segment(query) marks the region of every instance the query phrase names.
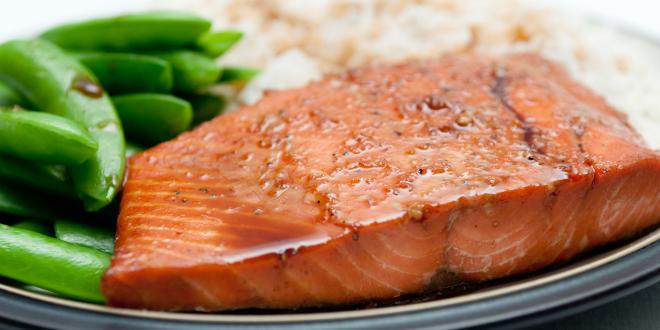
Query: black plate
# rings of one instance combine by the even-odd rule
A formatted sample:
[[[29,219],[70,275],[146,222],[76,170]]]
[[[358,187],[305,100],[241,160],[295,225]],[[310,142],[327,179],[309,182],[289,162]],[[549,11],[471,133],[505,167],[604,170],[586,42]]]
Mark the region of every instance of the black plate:
[[[528,325],[579,312],[613,300],[651,285],[660,281],[660,228],[638,239],[610,251],[587,258],[562,268],[452,298],[361,310],[278,314],[259,313],[245,314],[205,314],[167,313],[127,310],[70,301],[0,285],[0,316],[19,323],[42,327],[60,329],[221,329],[419,329],[423,328],[456,329],[479,327],[500,328]]]

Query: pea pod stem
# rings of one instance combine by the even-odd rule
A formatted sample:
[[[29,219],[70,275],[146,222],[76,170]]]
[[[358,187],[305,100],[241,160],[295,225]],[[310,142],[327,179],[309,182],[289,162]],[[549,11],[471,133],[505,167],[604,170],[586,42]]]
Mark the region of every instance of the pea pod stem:
[[[0,275],[48,290],[69,297],[81,300],[101,303],[105,301],[100,289],[101,276],[109,264],[110,256],[94,249],[66,242],[34,232],[0,224]]]
[[[199,38],[196,45],[207,55],[214,58],[222,55],[237,43],[241,39],[243,34],[238,31],[232,31],[229,30],[225,31],[217,31],[206,33]]]
[[[94,19],[76,23],[62,25],[47,31],[40,36],[66,49],[87,50],[132,51],[139,50],[185,48],[195,46],[197,39],[211,28],[211,23],[207,20],[195,15],[183,12],[173,11],[152,11],[119,16]]]
[[[44,40],[33,39],[31,40],[15,40],[0,45],[0,79],[9,84],[26,97],[35,108],[62,116],[77,122],[88,130],[98,145],[96,152],[91,158],[81,164],[69,167],[76,191],[83,201],[87,210],[92,211],[97,210],[110,203],[119,189],[123,179],[125,163],[123,132],[118,118],[112,104],[92,74],[77,61],[52,44]]]
[[[222,73],[218,82],[223,83],[227,83],[246,82],[252,79],[260,73],[260,70],[252,68],[244,67],[233,66],[230,66],[222,68]]]
[[[165,141],[175,137],[189,128],[192,120],[192,109],[190,104],[184,100],[170,95],[160,94],[146,94],[132,94],[114,97],[113,101],[116,107],[118,113],[126,129],[127,137],[132,140],[147,145],[151,145]]]

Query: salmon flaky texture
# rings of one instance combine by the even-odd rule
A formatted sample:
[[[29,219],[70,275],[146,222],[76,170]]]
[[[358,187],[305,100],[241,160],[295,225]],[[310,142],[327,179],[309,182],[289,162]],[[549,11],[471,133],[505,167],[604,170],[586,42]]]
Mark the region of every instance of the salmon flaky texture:
[[[531,53],[498,57],[464,55],[355,69],[297,89],[269,93],[258,103],[225,115],[132,158],[121,204],[115,253],[101,285],[110,305],[159,310],[200,310],[213,311],[252,308],[282,309],[349,304],[386,299],[435,290],[460,281],[483,281],[528,272],[566,260],[595,247],[630,236],[660,223],[660,153],[649,149],[623,117],[598,96],[576,82],[559,66]]]

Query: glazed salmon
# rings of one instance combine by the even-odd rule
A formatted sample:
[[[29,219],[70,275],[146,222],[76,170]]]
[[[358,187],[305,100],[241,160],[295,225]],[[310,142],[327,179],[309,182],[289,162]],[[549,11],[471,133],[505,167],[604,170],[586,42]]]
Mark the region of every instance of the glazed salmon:
[[[391,298],[437,289],[459,281],[483,281],[531,271],[566,260],[595,247],[630,236],[660,223],[660,153],[649,149],[624,118],[601,98],[571,79],[560,66],[534,55],[526,54],[492,58],[467,55],[356,69],[298,89],[270,93],[257,104],[220,117],[186,134],[132,158],[121,204],[115,253],[101,285],[110,305],[159,310],[229,310],[245,308],[293,308],[347,304]]]

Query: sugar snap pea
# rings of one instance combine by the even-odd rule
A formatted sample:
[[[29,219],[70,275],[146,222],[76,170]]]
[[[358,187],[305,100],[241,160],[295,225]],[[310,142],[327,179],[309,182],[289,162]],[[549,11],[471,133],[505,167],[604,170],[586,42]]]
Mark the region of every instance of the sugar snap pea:
[[[197,125],[208,120],[212,119],[222,113],[226,106],[226,100],[223,96],[211,94],[190,94],[183,97],[191,103],[194,112],[193,125]]]
[[[4,83],[0,82],[0,107],[9,106],[9,107],[17,105],[26,106],[26,102],[22,96],[12,88]]]
[[[65,169],[61,166],[40,164],[20,159],[4,156],[0,156],[0,181],[12,182],[16,184],[21,185],[52,194],[56,196],[68,198],[75,198],[76,196],[67,173]]]
[[[37,233],[0,224],[0,275],[55,292],[64,296],[86,301],[101,303],[105,301],[100,289],[101,276],[109,264],[110,255],[91,248],[66,242]]]
[[[156,11],[131,14],[113,17],[101,18],[59,26],[45,32],[42,37],[64,48],[82,50],[98,50],[129,51],[168,48],[166,49],[193,47],[200,36],[209,30],[211,26],[210,22],[198,16],[187,13],[174,11]]]
[[[211,57],[218,57],[225,53],[228,50],[242,38],[242,33],[238,31],[218,31],[216,32],[210,32],[203,35],[197,40],[197,46],[207,55]]]
[[[94,74],[104,88],[111,94],[137,93],[142,92],[167,93],[171,91],[173,82],[172,73],[169,63],[163,60],[152,56],[123,53],[75,53],[74,55]]]
[[[169,62],[172,68],[174,83],[173,89],[178,92],[189,92],[194,91],[206,86],[214,84],[219,78],[221,73],[221,69],[217,63],[212,59],[201,53],[187,50],[174,50],[176,51],[158,52],[149,53],[153,55]]]
[[[93,156],[98,148],[98,144],[84,127],[72,120],[48,113],[25,111],[4,111],[0,108],[0,153],[21,158],[45,163],[71,165],[78,165]]]
[[[162,142],[175,137],[189,128],[192,120],[192,109],[190,104],[184,100],[170,95],[160,94],[127,94],[129,95],[118,96],[113,98],[114,104],[126,130],[127,137],[132,140],[146,145],[150,145]]]
[[[114,246],[114,230],[105,227],[97,226],[66,220],[56,220],[54,224],[55,237],[63,241],[90,247],[106,253],[112,254]]]
[[[77,61],[49,42],[38,39],[30,40],[14,40],[0,45],[0,78],[20,92],[38,109],[60,115],[80,123],[87,129],[98,144],[98,148],[94,156],[80,165],[69,167],[76,191],[83,200],[87,210],[97,210],[112,201],[123,180],[125,161],[123,135],[121,125],[111,102],[91,73]]]
[[[19,222],[12,225],[12,227],[27,230],[38,233],[48,236],[52,236],[53,232],[53,227],[52,223],[48,223],[44,221],[28,220],[24,220]]]

